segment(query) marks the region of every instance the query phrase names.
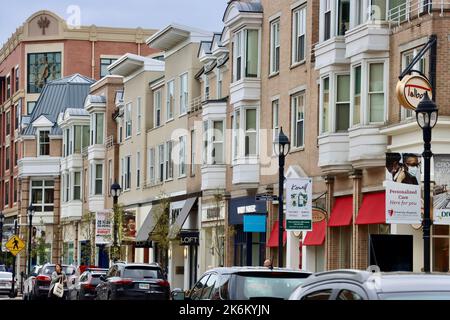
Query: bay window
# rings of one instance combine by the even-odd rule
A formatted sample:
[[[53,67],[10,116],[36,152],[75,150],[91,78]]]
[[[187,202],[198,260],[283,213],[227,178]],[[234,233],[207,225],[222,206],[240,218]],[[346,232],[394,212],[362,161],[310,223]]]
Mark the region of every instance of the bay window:
[[[345,31],[349,30],[350,12],[350,0],[338,0],[338,20],[337,31],[338,29],[337,35],[341,36],[345,35]]]
[[[101,164],[95,164],[95,171],[94,190],[94,194],[97,195],[102,195],[103,193],[103,165]]]
[[[73,200],[81,200],[81,172],[78,171],[73,173]]]
[[[359,25],[365,23],[367,19],[367,13],[366,15],[367,9],[367,8],[364,0],[360,0],[362,1],[357,1],[355,2],[356,8],[356,18],[355,25]]]
[[[161,111],[162,99],[161,90],[158,90],[154,92],[154,108],[155,112],[154,117],[154,127],[159,127],[161,124]]]
[[[333,0],[323,0],[324,2],[324,18],[323,16],[324,22],[324,34],[323,36],[325,41],[331,38],[331,1]]]
[[[270,73],[276,73],[279,71],[280,61],[280,20],[278,19],[272,22],[271,21],[270,31],[271,29],[270,44]]]
[[[329,77],[327,77],[322,79],[322,118],[321,133],[325,133],[329,131],[329,123],[330,101],[330,81]]]
[[[202,100],[209,100],[210,96],[210,83],[209,78],[207,74],[206,73],[203,77],[204,81],[204,99]]]
[[[306,23],[306,6],[296,9],[293,13],[293,24],[292,28],[293,32],[293,38],[292,45],[293,43],[292,54],[292,64],[299,63],[305,59],[305,45]]]
[[[371,14],[370,17],[371,20],[386,20],[386,15],[387,7],[386,0],[369,0],[371,10],[370,11]]]
[[[174,81],[172,80],[167,83],[167,87],[166,104],[166,111],[167,119],[165,120],[169,120],[173,118],[174,102]]]
[[[131,137],[132,133],[132,105],[131,103],[127,103],[125,107],[125,138],[127,138]]]
[[[179,137],[179,176],[181,177],[186,176],[186,136],[183,136]]]
[[[83,148],[88,146],[89,144],[89,126],[74,125],[74,153],[81,153],[81,152]]]
[[[234,81],[240,81],[243,74],[245,77],[254,78],[258,77],[259,73],[258,71],[259,61],[259,31],[256,29],[245,29],[237,32],[234,37],[233,71],[233,77]]]
[[[165,176],[166,180],[172,179],[173,177],[173,160],[172,156],[173,142],[171,141],[167,141],[165,151],[166,151],[165,160],[165,168],[166,172]]]
[[[217,69],[217,99],[221,99],[223,94],[222,91],[223,79],[223,75],[221,70],[219,69]]]
[[[188,98],[188,74],[186,73],[180,76],[180,115],[184,114],[187,112]]]
[[[66,202],[68,202],[70,199],[70,182],[69,173],[65,173],[63,177],[64,178],[63,182],[64,188],[64,196],[63,200]]]
[[[208,140],[209,122],[207,121],[203,121],[203,149],[202,158],[202,162],[204,165],[208,163]]]
[[[359,65],[353,68],[353,83],[354,87],[353,89],[354,93],[353,98],[353,120],[352,124],[355,125],[359,124],[361,120],[361,84],[362,86],[361,79],[361,65]]]
[[[31,181],[31,202],[36,212],[53,212],[54,208],[54,181],[48,180],[41,180],[37,181]]]
[[[336,102],[336,132],[347,131],[349,127],[350,109],[350,75],[337,75],[336,80],[337,91]]]
[[[233,116],[233,158],[237,158],[240,153],[239,151],[240,147],[240,110],[236,110]]]
[[[208,120],[204,122],[203,148],[203,164],[209,164],[213,165],[218,164],[223,164],[225,160],[224,159],[224,120]]]
[[[90,128],[91,132],[91,145],[98,144],[103,144],[104,142],[104,113],[95,113],[91,115],[91,126]]]
[[[245,111],[245,156],[257,156],[257,110],[254,108],[246,108]]]
[[[303,92],[291,96],[291,104],[292,126],[292,146],[295,148],[303,147],[304,143],[304,107],[305,93]]]
[[[369,122],[384,122],[384,99],[385,101],[384,92],[384,63],[370,63],[369,66]]]
[[[51,133],[47,130],[43,130],[39,131],[39,155],[42,156],[46,156],[50,155],[50,144],[49,133]]]

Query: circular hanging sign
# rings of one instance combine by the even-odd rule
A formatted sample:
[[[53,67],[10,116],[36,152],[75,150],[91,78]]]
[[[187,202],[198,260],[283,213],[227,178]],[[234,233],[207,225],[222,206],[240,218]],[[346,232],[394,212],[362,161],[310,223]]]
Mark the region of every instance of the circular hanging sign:
[[[312,213],[312,221],[315,222],[319,222],[326,219],[326,212],[324,210],[317,208],[313,208]]]
[[[401,80],[397,83],[396,92],[399,103],[404,107],[408,109],[415,110],[420,102],[423,98],[426,91],[432,100],[432,90],[431,85],[426,77],[418,74],[413,75],[407,75]]]

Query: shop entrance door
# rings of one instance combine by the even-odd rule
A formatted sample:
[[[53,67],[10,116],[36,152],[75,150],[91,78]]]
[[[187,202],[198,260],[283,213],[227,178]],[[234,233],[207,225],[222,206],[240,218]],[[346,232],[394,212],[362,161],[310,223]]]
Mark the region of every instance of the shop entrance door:
[[[449,272],[449,238],[450,240],[449,226],[445,225],[433,225],[432,230],[432,272]]]

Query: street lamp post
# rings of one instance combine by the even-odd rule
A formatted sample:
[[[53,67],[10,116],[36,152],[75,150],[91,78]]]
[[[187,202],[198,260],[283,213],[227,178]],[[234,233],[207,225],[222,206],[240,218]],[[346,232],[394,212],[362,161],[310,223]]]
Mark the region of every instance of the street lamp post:
[[[3,226],[5,217],[3,213],[3,212],[0,211],[0,252],[2,252],[2,248],[3,242],[2,244],[3,238]]]
[[[284,187],[284,174],[285,158],[290,150],[290,142],[287,136],[283,132],[282,128],[281,126],[279,134],[275,137],[274,142],[274,151],[277,156],[278,154],[279,166],[279,180],[278,213],[279,226],[278,253],[278,266],[281,267],[283,266],[283,242],[284,224],[283,226],[284,219],[283,214],[284,208],[284,199],[283,195]]]
[[[118,232],[117,221],[117,210],[118,198],[120,195],[121,191],[121,187],[116,181],[115,183],[111,185],[110,191],[111,195],[113,198],[113,216],[114,214],[113,223],[113,253],[114,251],[113,257],[113,261],[117,261],[118,257],[117,256],[118,251],[120,248],[118,249],[118,237],[117,230]]]
[[[424,159],[424,215],[422,224],[423,226],[424,254],[424,272],[430,272],[430,233],[432,224],[430,210],[430,160],[433,155],[431,148],[432,129],[436,125],[438,117],[438,109],[436,105],[429,97],[428,92],[425,92],[425,96],[419,104],[416,110],[416,120],[423,132],[424,150],[422,155]]]
[[[31,203],[28,209],[29,228],[28,251],[28,264],[27,271],[29,275],[31,271],[31,255],[32,237],[32,221],[35,210]]]

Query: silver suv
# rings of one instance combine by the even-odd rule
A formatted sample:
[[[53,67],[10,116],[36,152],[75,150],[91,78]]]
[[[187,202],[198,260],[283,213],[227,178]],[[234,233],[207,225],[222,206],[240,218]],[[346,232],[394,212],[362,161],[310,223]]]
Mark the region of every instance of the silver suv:
[[[336,270],[318,273],[311,276],[291,294],[289,300],[450,300],[450,274],[442,273],[432,273],[428,274],[422,273],[400,272],[385,273],[355,270]]]

